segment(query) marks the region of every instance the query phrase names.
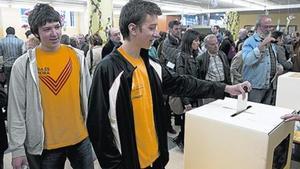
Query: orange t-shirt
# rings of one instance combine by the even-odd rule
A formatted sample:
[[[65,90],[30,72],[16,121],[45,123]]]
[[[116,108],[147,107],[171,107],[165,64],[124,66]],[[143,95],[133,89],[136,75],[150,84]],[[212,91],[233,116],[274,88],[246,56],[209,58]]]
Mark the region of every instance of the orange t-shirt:
[[[53,52],[47,52],[37,47],[36,55],[39,79],[39,89],[40,89],[43,112],[45,138],[44,149],[54,149],[77,144],[88,136],[81,111],[80,100],[80,64],[75,52],[67,46],[61,45],[57,51]]]
[[[122,48],[118,48],[118,50],[124,57],[129,62],[136,68],[133,73],[132,84],[131,99],[133,107],[133,111],[135,128],[136,140],[139,160],[141,168],[145,168],[154,162],[159,156],[157,135],[154,122],[153,106],[152,99],[150,84],[146,67],[142,58],[135,58],[127,54]]]

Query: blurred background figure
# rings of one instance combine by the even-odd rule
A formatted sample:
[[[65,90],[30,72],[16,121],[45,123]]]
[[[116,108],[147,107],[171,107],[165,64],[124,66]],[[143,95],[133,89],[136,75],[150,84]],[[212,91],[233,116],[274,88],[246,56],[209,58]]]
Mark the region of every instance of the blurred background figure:
[[[77,38],[75,37],[71,37],[70,40],[70,45],[75,48],[80,49],[79,46],[79,42]]]
[[[224,52],[227,57],[227,59],[230,66],[231,62],[232,58],[236,55],[235,46],[235,45],[232,34],[231,33],[229,30],[225,30],[223,33],[223,40],[220,45],[220,50]]]
[[[12,27],[8,27],[6,30],[6,35],[7,36],[0,40],[0,56],[4,56],[3,57],[4,64],[3,65],[6,81],[7,87],[9,83],[12,66],[17,58],[21,56],[23,53],[22,48],[24,43],[22,40],[15,36],[15,29]]]
[[[218,44],[222,44],[221,43],[223,39],[222,32],[221,34],[220,26],[218,25],[214,25],[211,29],[212,33],[216,35],[218,42]]]
[[[70,45],[70,37],[68,35],[64,34],[61,36],[61,41],[60,42],[61,44]]]
[[[204,80],[216,82],[221,82],[227,84],[231,84],[230,75],[230,69],[227,57],[223,51],[219,50],[218,40],[217,39],[216,35],[212,34],[210,34],[205,37],[204,42],[205,46],[207,50],[206,52],[196,58],[197,61],[199,65],[198,64],[199,72],[199,78]],[[205,98],[207,99],[203,99],[203,103],[206,104],[211,102],[215,100],[216,99],[210,98]]]
[[[25,32],[26,40],[24,44],[23,43],[22,50],[24,54],[28,49],[32,49],[37,46],[38,46],[40,42],[38,38],[37,38],[32,34],[31,30],[28,30]]]
[[[160,43],[164,41],[166,37],[167,33],[162,31],[160,31],[159,34],[160,37],[154,41],[153,45],[152,46],[156,48],[157,51],[158,49],[158,45],[159,47]]]
[[[114,49],[115,48],[117,48],[122,45],[121,38],[120,30],[117,28],[110,28],[108,32],[109,38],[108,42],[105,44],[102,50],[102,58],[103,58],[107,55],[111,53]]]
[[[293,64],[294,62],[293,67],[293,71],[298,72],[300,72],[300,42],[299,38],[300,40],[300,35],[298,31],[296,34],[296,36],[294,44],[294,51]]]
[[[94,34],[89,37],[89,42],[91,46],[90,50],[87,53],[86,60],[87,66],[88,64],[89,71],[91,75],[92,76],[95,70],[96,66],[102,59],[102,54],[101,56],[102,51],[102,47],[103,41],[99,34]]]
[[[286,72],[292,69],[293,65],[292,61],[290,60],[292,59],[289,54],[288,50],[283,41],[283,32],[279,31],[273,31],[271,35],[275,40],[273,43],[274,48],[277,55],[277,59],[278,63],[282,65],[284,69],[284,72]]]
[[[239,30],[238,36],[238,40],[236,42],[235,46],[236,52],[240,51],[242,47],[243,43],[248,37],[248,33],[247,29],[242,28],[242,29]]]
[[[89,49],[89,45],[86,38],[88,37],[88,35],[84,36],[83,34],[79,34],[77,37],[78,47],[76,47],[84,52],[84,53],[85,58]]]
[[[198,76],[198,68],[196,60],[196,58],[198,55],[198,48],[200,44],[200,33],[194,30],[190,29],[189,28],[183,35],[181,43],[181,50],[176,60],[176,72],[182,75],[191,75],[197,78]],[[183,150],[184,144],[184,134],[185,116],[184,112],[188,111],[195,107],[198,107],[198,99],[190,98],[186,97],[182,97],[181,100],[183,107],[183,111],[184,109],[181,119],[182,120],[180,124],[181,130],[177,137],[174,140],[175,142],[181,150]]]

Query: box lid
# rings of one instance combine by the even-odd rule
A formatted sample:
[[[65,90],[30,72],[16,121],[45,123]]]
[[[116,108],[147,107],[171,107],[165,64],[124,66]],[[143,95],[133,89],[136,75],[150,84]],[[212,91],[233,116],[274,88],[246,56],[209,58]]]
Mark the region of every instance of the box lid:
[[[252,107],[241,113],[233,117],[230,116],[236,112],[237,104],[237,99],[226,98],[223,100],[218,100],[203,106],[194,109],[186,113],[188,116],[192,115],[210,119],[237,126],[259,131],[259,132],[268,133],[270,132],[283,121],[280,117],[286,114],[294,112],[294,110],[278,107],[262,104],[252,102],[248,102],[247,105],[251,105]]]

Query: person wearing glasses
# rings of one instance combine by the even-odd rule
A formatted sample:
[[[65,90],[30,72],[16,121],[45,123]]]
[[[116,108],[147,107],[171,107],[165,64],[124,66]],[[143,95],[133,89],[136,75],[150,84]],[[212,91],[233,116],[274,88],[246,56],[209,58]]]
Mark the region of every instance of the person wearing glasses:
[[[277,61],[277,54],[272,43],[276,40],[271,36],[271,32],[273,28],[272,21],[270,17],[266,15],[262,15],[258,17],[256,24],[256,31],[253,36],[249,37],[244,43],[242,50],[243,60],[244,60],[243,75],[244,80],[249,81],[253,86],[253,90],[249,94],[249,101],[267,104],[274,104],[275,102],[276,79],[277,75],[282,73],[283,69],[281,65]]]

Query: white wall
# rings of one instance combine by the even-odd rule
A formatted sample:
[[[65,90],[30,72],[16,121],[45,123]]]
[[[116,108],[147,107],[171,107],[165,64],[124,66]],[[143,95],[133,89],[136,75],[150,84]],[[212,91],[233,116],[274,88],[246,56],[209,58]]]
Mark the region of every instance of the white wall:
[[[22,26],[20,13],[19,9],[16,8],[2,7],[0,9],[0,38],[6,35],[5,31],[7,27],[11,26],[15,28],[16,32],[16,36],[17,36],[22,39],[26,39],[25,34],[23,34],[27,31],[25,29],[20,26]],[[86,34],[88,29],[88,20],[85,16],[87,12],[86,11],[86,10],[82,12],[75,12],[75,15],[77,15],[76,26],[74,27],[67,27],[63,29],[63,34],[68,34],[69,36],[73,36],[78,34],[81,33]]]

